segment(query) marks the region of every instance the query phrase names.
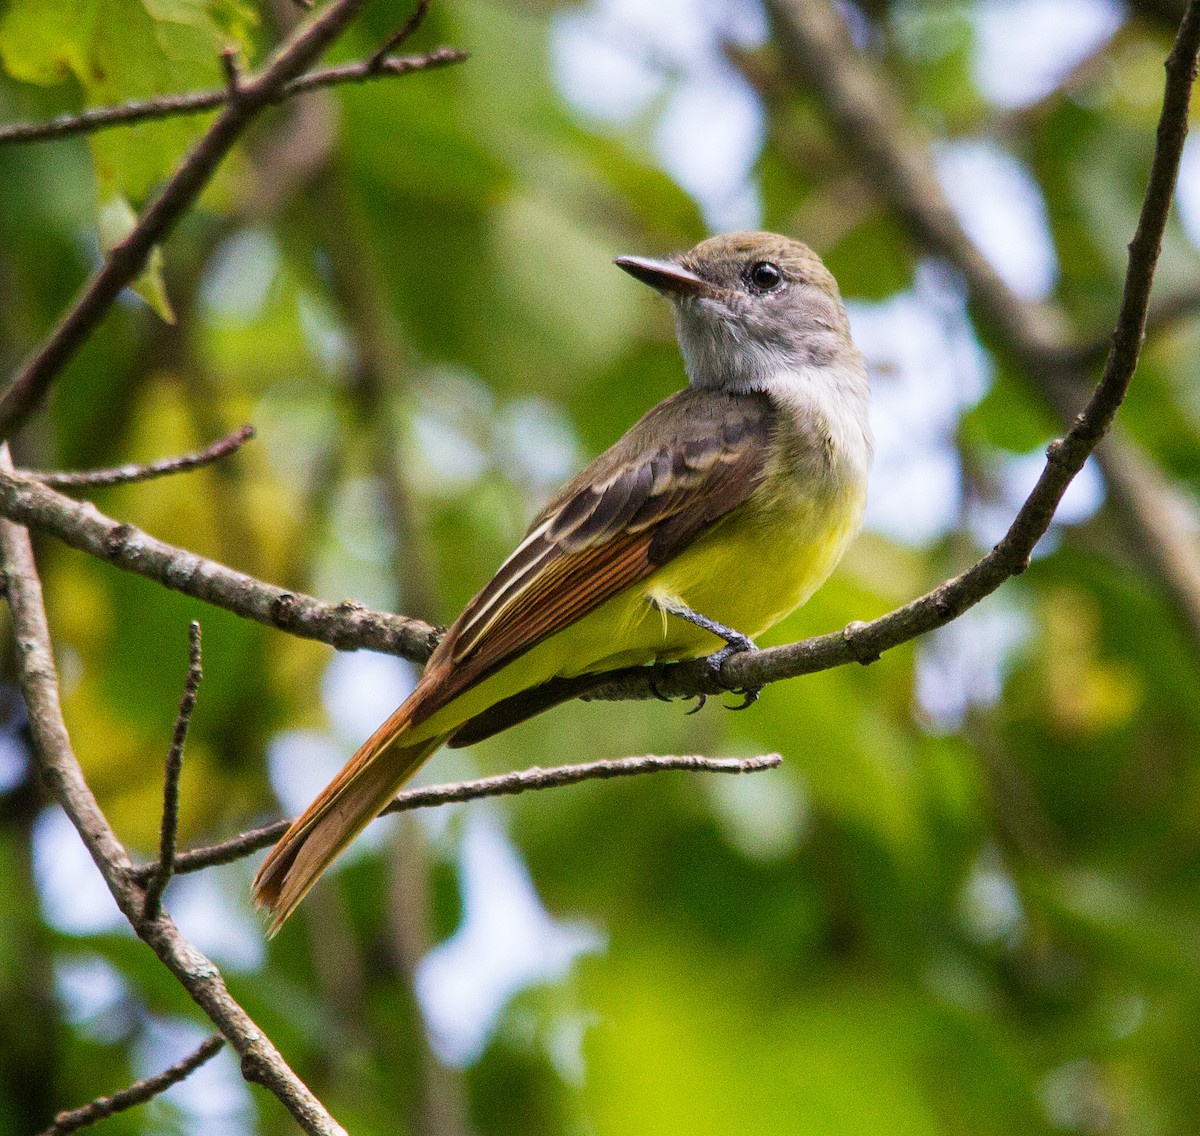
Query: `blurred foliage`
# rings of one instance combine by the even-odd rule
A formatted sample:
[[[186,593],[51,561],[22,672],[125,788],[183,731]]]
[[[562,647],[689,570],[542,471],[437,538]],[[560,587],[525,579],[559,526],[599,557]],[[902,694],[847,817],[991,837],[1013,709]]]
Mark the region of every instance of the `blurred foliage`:
[[[442,753],[426,773],[436,779],[642,752],[784,753],[783,770],[736,781],[667,776],[576,787],[391,827],[325,883],[260,959],[245,864],[213,872],[198,939],[226,968],[231,989],[353,1133],[705,1134],[1192,1133],[1200,1109],[1200,661],[1107,506],[1055,532],[1030,570],[953,629],[880,660],[775,686],[745,715],[648,705],[568,705],[468,753]],[[22,463],[71,467],[147,459],[194,448],[249,420],[260,439],[215,469],[94,495],[100,509],[278,584],[448,621],[518,540],[528,518],[553,487],[683,380],[665,307],[609,265],[612,255],[688,247],[713,219],[658,163],[660,117],[688,78],[676,60],[651,60],[659,86],[634,113],[597,118],[566,99],[555,46],[590,5],[443,0],[411,48],[446,42],[472,51],[467,65],[323,94],[268,114],[166,245],[149,290],[166,323],[134,296],[122,302],[59,381],[51,408],[18,439]],[[187,619],[203,621],[206,674],[183,773],[183,840],[218,840],[279,812],[279,738],[320,737],[343,759],[356,744],[330,712],[330,651],[223,614],[43,540],[39,543],[70,728],[92,785],[125,841],[147,856],[156,843],[162,764],[185,668]],[[942,140],[989,138],[1031,171],[1045,201],[1058,266],[1054,297],[1086,340],[1107,334],[1151,152],[1170,4],[1135,5],[1117,33],[1034,104],[998,110],[975,80],[979,4],[879,0],[858,9],[860,36],[920,120]],[[0,1136],[36,1131],[52,1114],[161,1068],[180,1055],[154,1039],[198,1015],[149,952],[101,917],[93,926],[53,906],[43,795],[26,768],[0,795]],[[227,42],[257,63],[296,10],[233,0],[10,0],[0,11],[0,119],[40,119],[86,106],[218,85]],[[206,125],[201,116],[0,151],[0,362],[6,372],[49,329],[108,243],[103,222],[125,224]],[[1001,343],[988,342],[989,386],[957,408],[943,444],[958,474],[962,525],[926,540],[865,533],[829,585],[769,638],[780,643],[883,613],[970,563],[989,542],[972,516],[1012,509],[1004,474],[1056,428]],[[461,1070],[438,1065],[410,989],[417,960],[470,924],[467,855],[474,813],[490,816],[511,839],[546,910],[565,926],[590,927],[594,950],[511,998]],[[921,253],[838,151],[810,94],[779,89],[761,96],[764,142],[750,176],[764,224],[812,242],[860,309],[912,292]],[[1187,325],[1151,342],[1123,420],[1185,494],[1197,490],[1200,339]],[[106,1133],[218,1130],[185,1093],[105,1123]],[[220,1131],[290,1132],[290,1118],[264,1093],[241,1089],[225,1053],[233,1103]],[[367,55],[402,15],[376,2],[336,49],[338,59]],[[1197,252],[1174,221],[1163,258],[1163,290],[1195,283]],[[10,743],[23,735],[11,684],[1,700]],[[734,54],[749,71],[773,55],[770,42]]]

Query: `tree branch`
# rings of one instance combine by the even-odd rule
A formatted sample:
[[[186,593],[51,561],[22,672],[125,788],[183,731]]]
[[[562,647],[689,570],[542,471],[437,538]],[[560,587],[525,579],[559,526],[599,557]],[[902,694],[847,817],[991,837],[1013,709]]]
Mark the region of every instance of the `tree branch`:
[[[90,503],[73,500],[18,472],[0,465],[0,516],[51,534],[70,546],[187,595],[282,631],[325,642],[340,649],[371,649],[422,662],[433,652],[439,630],[418,620],[369,610],[349,601],[331,605],[299,592],[285,590],[158,540],[131,525],[120,523],[102,514]]]
[[[167,184],[142,214],[130,234],[113,249],[103,266],[93,275],[62,319],[34,354],[26,360],[0,398],[0,438],[5,438],[32,413],[54,380],[110,309],[123,288],[138,278],[154,248],[194,202],[243,133],[262,110],[278,99],[284,88],[320,57],[362,8],[366,0],[331,0],[330,4],[297,29],[259,72],[239,82],[235,99],[227,88],[221,113],[173,173]]]
[[[17,673],[29,716],[29,727],[39,768],[51,792],[74,825],[124,916],[240,1055],[244,1076],[265,1085],[289,1110],[304,1130],[314,1136],[346,1136],[343,1131],[227,990],[217,967],[182,936],[165,911],[150,920],[143,917],[144,892],[133,879],[128,855],[105,818],[83,776],[62,717],[57,679],[41,588],[28,531],[6,520],[0,523],[0,549],[17,650]],[[0,468],[10,463],[6,447],[0,447]]]
[[[233,453],[256,436],[252,425],[245,425],[207,447],[191,453],[143,464],[130,464],[108,469],[84,471],[51,471],[21,470],[24,475],[35,478],[43,484],[55,489],[72,488],[96,488],[135,483],[181,472],[185,472],[211,464]]]
[[[60,116],[44,122],[11,124],[0,127],[0,146],[51,140],[173,117],[202,113],[224,106],[229,98],[228,87],[219,89],[131,101],[117,105],[87,109],[77,114]],[[372,59],[314,70],[287,83],[269,101],[272,105],[285,102],[304,92],[341,85],[359,83],[452,65],[468,59],[468,52],[443,46],[422,54],[403,56],[386,56],[377,63]]]
[[[716,759],[699,756],[644,756],[569,765],[546,769],[536,767],[480,779],[404,790],[378,814],[385,815],[487,798],[555,788],[595,779],[603,780],[673,770],[734,774],[751,773],[778,767],[783,761],[778,753],[742,759]],[[182,874],[235,861],[272,844],[288,829],[291,821],[286,819],[242,834],[229,840],[179,854],[175,861],[175,873]],[[133,868],[132,877],[140,881],[151,879],[159,870],[159,861]]]
[[[184,692],[182,696],[165,765],[162,817],[160,831],[160,852],[155,873],[146,881],[142,918],[153,921],[159,914],[162,897],[175,869],[180,780],[186,739],[200,684],[202,680],[201,631],[199,622],[192,621],[189,627],[189,663]]]
[[[963,230],[939,184],[928,142],[910,127],[899,99],[881,76],[879,67],[855,49],[842,17],[830,0],[768,0],[768,8],[779,31],[787,80],[817,92],[839,140],[883,198],[892,205],[921,247],[955,265],[963,274],[977,310],[1064,423],[1072,423],[1088,381],[1086,355],[1068,341],[1060,314],[1019,297],[1011,290]],[[1183,618],[1195,648],[1200,651],[1200,598],[1193,575],[1175,572],[1174,547],[1191,546],[1193,560],[1200,557],[1194,526],[1180,522],[1178,509],[1155,508],[1154,513],[1167,521],[1163,529],[1127,505],[1152,491],[1152,482],[1127,483],[1124,478],[1146,465],[1130,439],[1113,440],[1096,455],[1117,507],[1137,546],[1155,550],[1147,559],[1158,568],[1160,585]],[[1173,50],[1167,99],[1187,97],[1190,83],[1178,66],[1194,36],[1195,9],[1188,7]],[[1177,110],[1164,107],[1154,162],[1166,156],[1171,147],[1164,147],[1163,128],[1187,129]],[[1152,175],[1149,194],[1157,194],[1163,187]]]
[[[142,1080],[110,1096],[102,1096],[79,1108],[59,1113],[50,1127],[44,1130],[39,1136],[62,1136],[93,1124],[140,1104],[145,1103],[183,1080],[214,1056],[225,1044],[225,1038],[218,1034],[208,1038],[189,1056],[152,1077]]]

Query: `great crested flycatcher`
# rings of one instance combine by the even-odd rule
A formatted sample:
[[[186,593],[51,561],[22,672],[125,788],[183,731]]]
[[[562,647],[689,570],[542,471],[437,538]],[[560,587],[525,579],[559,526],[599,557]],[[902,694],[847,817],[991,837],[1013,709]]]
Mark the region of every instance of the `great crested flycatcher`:
[[[511,724],[546,706],[536,692],[569,678],[626,666],[711,656],[715,666],[800,605],[825,581],[861,524],[872,445],[868,421],[868,382],[863,360],[853,343],[836,283],[817,255],[801,243],[770,233],[744,232],[712,238],[671,259],[620,257],[615,264],[669,298],[690,385],[653,407],[620,440],[559,491],[534,520],[524,540],[445,633],[412,694],[365,743],[273,848],[254,879],[255,901],[270,912],[274,934],[331,862],[438,747],[495,732],[478,726],[501,702],[515,706],[503,724]]]

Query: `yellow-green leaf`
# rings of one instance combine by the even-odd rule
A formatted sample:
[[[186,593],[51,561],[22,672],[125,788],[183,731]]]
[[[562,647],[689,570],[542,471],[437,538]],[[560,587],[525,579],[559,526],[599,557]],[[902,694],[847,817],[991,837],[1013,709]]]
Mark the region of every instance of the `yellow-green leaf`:
[[[123,196],[117,195],[112,197],[100,207],[98,218],[98,236],[101,250],[106,256],[132,232],[137,223],[137,214]],[[130,287],[139,296],[167,323],[175,323],[175,315],[169,301],[162,273],[163,259],[161,247],[156,245],[152,250],[146,268]]]

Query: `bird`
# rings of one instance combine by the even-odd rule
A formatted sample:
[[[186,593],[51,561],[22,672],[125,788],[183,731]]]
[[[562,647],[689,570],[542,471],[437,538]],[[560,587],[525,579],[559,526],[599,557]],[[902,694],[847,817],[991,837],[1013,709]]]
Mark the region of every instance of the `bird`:
[[[872,450],[867,369],[852,336],[836,281],[815,252],[798,240],[763,231],[712,236],[684,253],[661,258],[622,255],[613,263],[669,300],[688,384],[656,405],[549,500],[534,518],[523,540],[442,636],[413,692],[370,737],[271,849],[254,879],[254,897],[276,933],[327,867],[435,751],[488,736],[560,700],[573,682],[613,669],[707,657],[715,675],[728,655],[754,647],[753,640],[803,603],[827,579],[862,524]]]

